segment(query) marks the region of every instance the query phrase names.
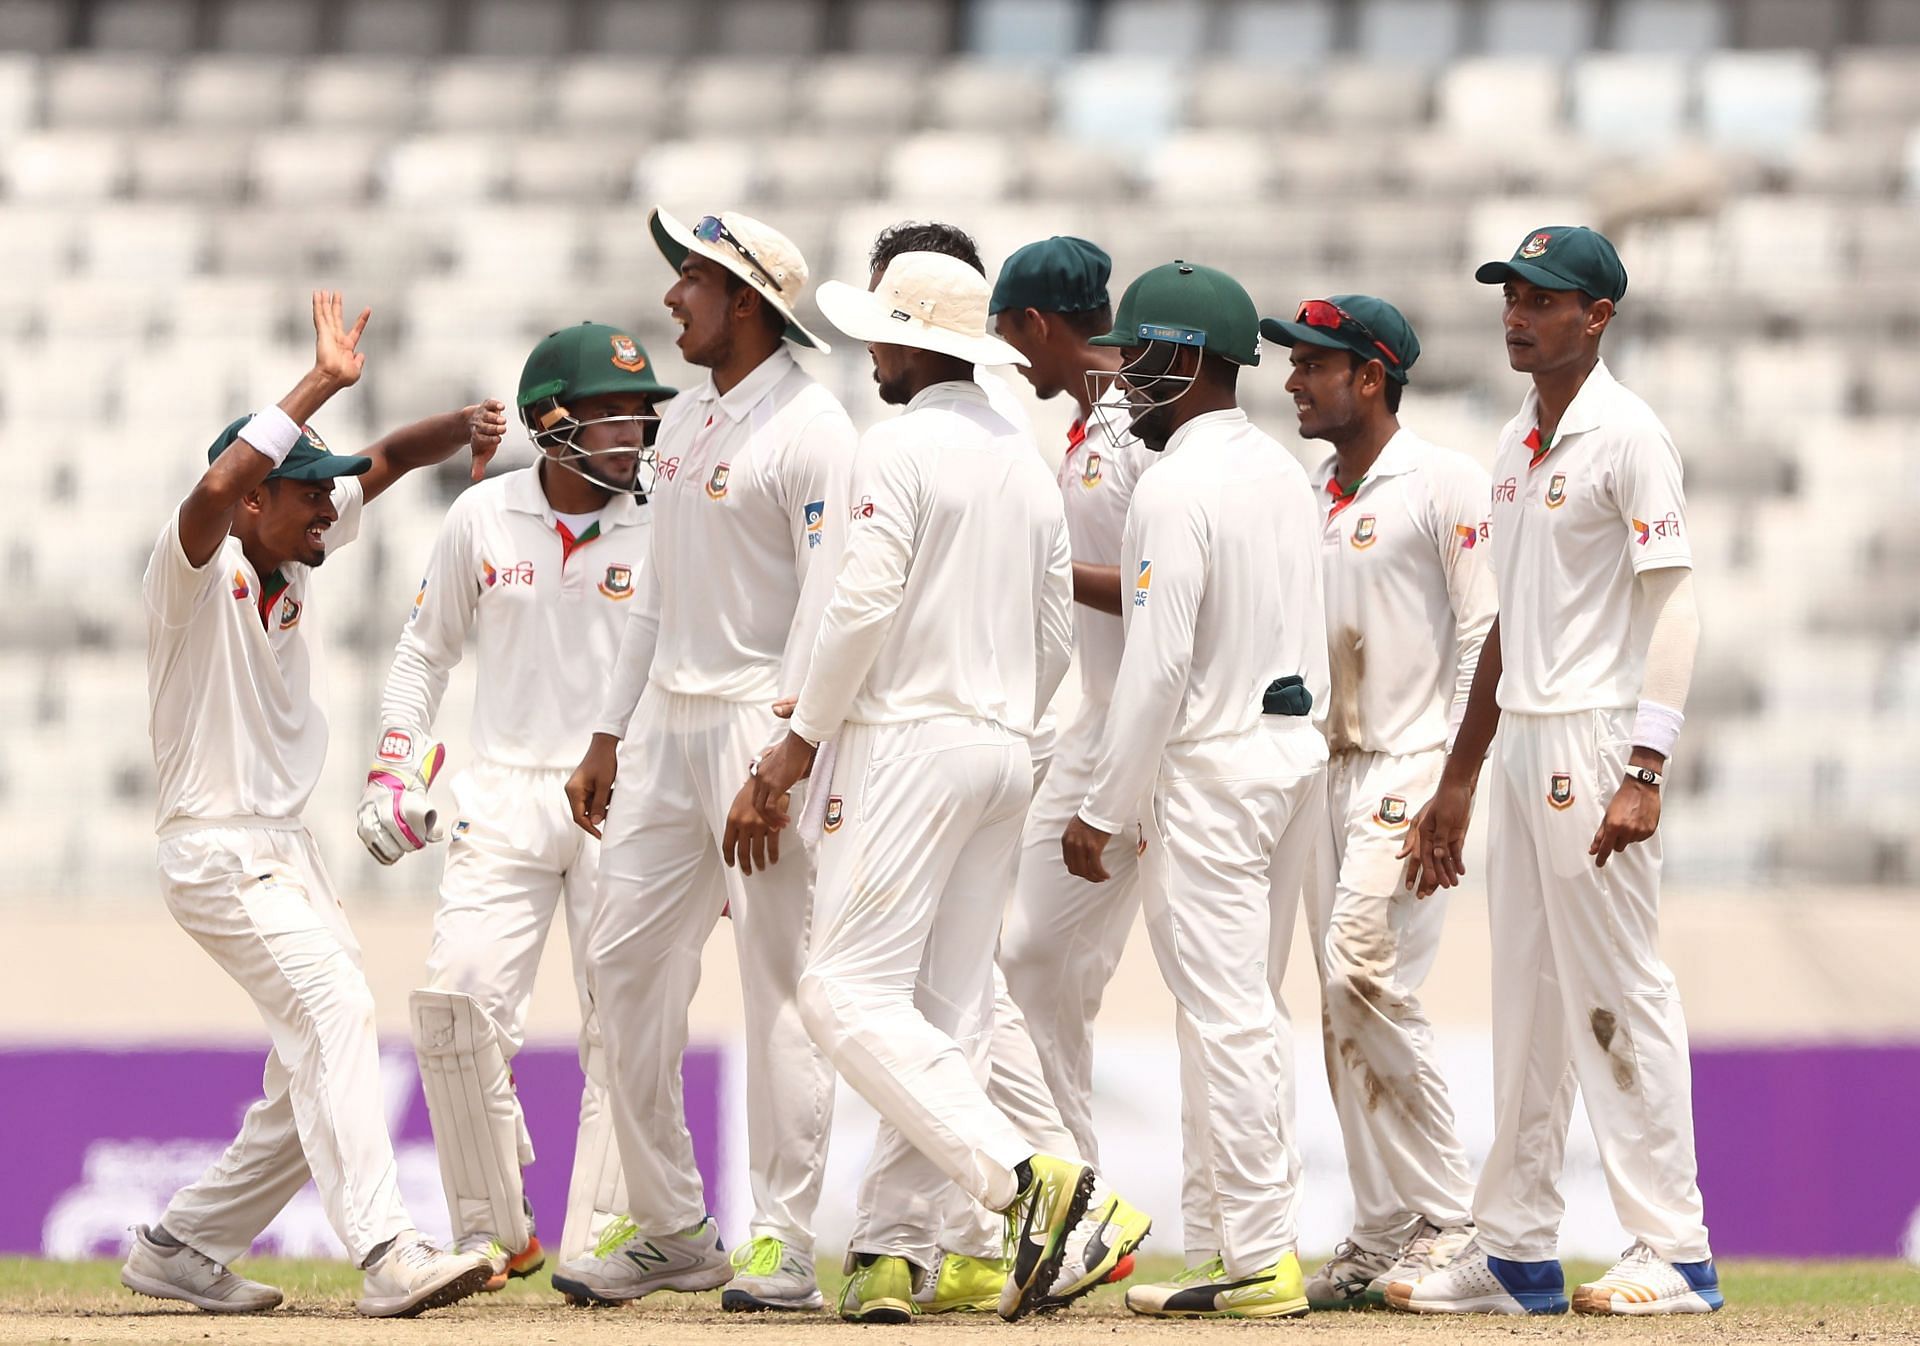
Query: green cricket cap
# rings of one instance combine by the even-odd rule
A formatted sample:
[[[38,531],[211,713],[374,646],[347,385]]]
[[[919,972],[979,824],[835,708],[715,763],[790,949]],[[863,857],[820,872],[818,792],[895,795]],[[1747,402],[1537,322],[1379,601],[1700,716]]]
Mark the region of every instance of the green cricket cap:
[[[1334,295],[1325,299],[1304,301],[1292,321],[1265,317],[1260,324],[1261,335],[1282,346],[1309,345],[1349,351],[1366,360],[1380,360],[1389,378],[1404,385],[1421,349],[1413,327],[1395,306],[1379,298],[1363,295]]]
[[[1575,290],[1617,302],[1627,293],[1628,275],[1612,243],[1604,235],[1583,226],[1546,226],[1530,231],[1508,262],[1485,262],[1474,272],[1477,282],[1500,285],[1514,277],[1550,290]]]
[[[660,397],[673,396],[677,390],[658,382],[651,360],[638,341],[620,329],[600,323],[584,322],[551,333],[537,344],[523,367],[516,404],[520,409],[549,398],[576,399],[615,393],[632,393]]]
[[[1112,332],[1092,339],[1092,345],[1135,347],[1154,340],[1201,347],[1241,365],[1259,364],[1260,319],[1250,295],[1232,276],[1214,268],[1178,260],[1146,271],[1126,288],[1118,307]]]
[[[1030,309],[1045,313],[1083,313],[1109,305],[1108,283],[1113,265],[1109,253],[1087,240],[1071,236],[1056,236],[1026,245],[1011,254],[1002,265],[989,302],[989,314]]]
[[[322,481],[344,476],[356,476],[366,473],[371,468],[371,458],[364,456],[334,454],[310,426],[302,424],[300,437],[280,465],[268,473],[267,480],[282,479],[305,481]],[[207,456],[209,464],[215,461],[234,441],[253,417],[250,413],[234,419],[210,445]]]

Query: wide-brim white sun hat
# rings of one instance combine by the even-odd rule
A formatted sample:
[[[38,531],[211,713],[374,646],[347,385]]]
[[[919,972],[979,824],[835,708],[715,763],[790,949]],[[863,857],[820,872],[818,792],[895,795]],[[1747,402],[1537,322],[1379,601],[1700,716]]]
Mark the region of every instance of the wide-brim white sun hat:
[[[650,231],[661,253],[676,271],[689,253],[708,259],[749,283],[786,321],[785,338],[826,354],[831,348],[801,323],[795,310],[810,276],[801,252],[785,235],[758,220],[737,212],[727,211],[704,217],[691,229],[663,209],[656,206],[649,216]]]
[[[984,276],[964,262],[944,254],[925,252],[900,253],[890,262],[874,290],[833,280],[822,283],[815,299],[825,317],[836,329],[857,341],[925,349],[981,365],[1025,365],[1029,362],[1012,346],[987,333],[990,287]]]

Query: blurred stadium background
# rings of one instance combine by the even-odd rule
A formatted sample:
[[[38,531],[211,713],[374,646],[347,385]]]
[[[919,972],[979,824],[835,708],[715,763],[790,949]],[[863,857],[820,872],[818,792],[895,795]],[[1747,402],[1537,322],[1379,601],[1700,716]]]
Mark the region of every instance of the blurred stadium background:
[[[156,533],[226,419],[281,393],[310,358],[306,290],[323,283],[374,309],[366,378],[319,421],[342,447],[416,416],[512,391],[525,350],[552,327],[587,317],[628,326],[672,380],[685,380],[659,300],[670,277],[645,232],[646,210],[748,209],[794,237],[819,277],[863,278],[874,231],[904,217],[952,220],[979,237],[991,270],[1013,246],[1059,231],[1095,238],[1116,256],[1116,283],[1176,255],[1230,269],[1269,313],[1341,289],[1387,295],[1413,318],[1425,349],[1402,415],[1427,436],[1485,458],[1523,391],[1499,344],[1497,299],[1469,276],[1537,223],[1593,222],[1617,240],[1633,281],[1607,356],[1669,422],[1686,460],[1706,640],[1666,812],[1668,948],[1691,1008],[1706,1195],[1720,1253],[1892,1255],[1920,1214],[1920,1161],[1907,1138],[1920,1100],[1920,727],[1920,0],[0,0],[0,432],[11,475],[0,505],[0,1101],[0,1251],[105,1251],[231,1133],[265,1041],[248,1005],[170,923],[155,892],[139,578]],[[437,858],[380,871],[357,847],[350,824],[387,657],[442,509],[465,479],[459,464],[393,491],[322,587],[335,748],[309,816],[356,920],[393,1044],[388,1097],[417,1214],[442,1219],[404,1032],[404,998],[424,959]],[[1168,1087],[1171,1012],[1140,939],[1105,1014],[1101,1112],[1121,1141],[1108,1160],[1171,1219],[1177,1203]],[[1488,1122],[1485,908],[1469,883],[1431,987],[1469,1140],[1484,1147]],[[722,1218],[740,1190],[731,949],[714,942],[689,1090]],[[571,1129],[570,997],[556,934],[521,1068],[543,1153],[534,1188],[556,1227]],[[1309,1247],[1328,1248],[1345,1226],[1338,1145],[1310,1031],[1300,1045]],[[1570,1160],[1569,1252],[1605,1257],[1620,1246],[1589,1146]],[[863,425],[882,414],[862,350],[809,361]],[[1279,369],[1242,380],[1255,418],[1304,457]],[[325,1252],[331,1239],[308,1204],[275,1228],[279,1251]],[[833,1171],[855,1173],[868,1132],[850,1101]],[[456,766],[464,757],[465,669],[442,722]],[[1288,990],[1297,1023],[1318,1017],[1303,949]],[[1069,410],[1033,408],[1050,452]],[[844,1230],[846,1196],[835,1194],[822,1241]]]

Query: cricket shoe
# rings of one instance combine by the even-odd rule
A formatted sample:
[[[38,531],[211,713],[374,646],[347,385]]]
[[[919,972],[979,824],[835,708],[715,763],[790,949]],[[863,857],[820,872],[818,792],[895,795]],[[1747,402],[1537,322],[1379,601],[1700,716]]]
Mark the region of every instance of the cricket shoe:
[[[849,1273],[838,1304],[838,1314],[844,1321],[862,1323],[905,1324],[920,1312],[914,1296],[914,1267],[905,1258],[882,1254],[849,1254]]]
[[[1150,1232],[1151,1219],[1097,1179],[1084,1213],[1065,1239],[1060,1267],[1038,1307],[1043,1310],[1062,1309],[1102,1284],[1125,1279],[1133,1270],[1132,1254]]]
[[[1457,1253],[1450,1265],[1415,1282],[1395,1281],[1384,1288],[1386,1304],[1393,1309],[1424,1313],[1517,1315],[1566,1313],[1569,1307],[1562,1268],[1558,1260],[1518,1261],[1489,1256],[1475,1238]]]
[[[490,1234],[477,1234],[464,1237],[456,1242],[455,1252],[476,1252],[486,1256],[490,1264],[491,1276],[483,1291],[490,1293],[503,1290],[510,1280],[529,1277],[542,1268],[546,1261],[544,1249],[536,1236],[531,1236],[528,1245],[516,1253]]]
[[[141,1295],[184,1302],[214,1314],[257,1314],[272,1311],[284,1301],[281,1290],[242,1277],[189,1246],[168,1246],[155,1241],[147,1225],[135,1225],[132,1230],[134,1239],[119,1276],[123,1285]]]
[[[978,1258],[966,1255],[937,1251],[930,1267],[921,1274],[913,1299],[920,1313],[929,1315],[958,1312],[997,1311],[1001,1294],[1011,1268],[1011,1260]]]
[[[1246,1277],[1229,1276],[1220,1257],[1199,1268],[1192,1268],[1170,1282],[1136,1286],[1128,1290],[1124,1301],[1130,1311],[1145,1316],[1183,1318],[1244,1318],[1295,1317],[1307,1314],[1310,1308],[1297,1255],[1289,1251],[1274,1264]]]
[[[1724,1303],[1712,1260],[1669,1264],[1643,1242],[1636,1242],[1604,1277],[1576,1288],[1571,1302],[1575,1313],[1606,1315],[1650,1315],[1708,1313],[1720,1309]]]
[[[1305,1283],[1304,1288],[1311,1310],[1352,1310],[1372,1307],[1366,1294],[1374,1279],[1397,1262],[1396,1254],[1377,1252],[1360,1247],[1350,1239],[1340,1242],[1332,1255]]]
[[[552,1285],[576,1305],[623,1304],[660,1290],[694,1292],[720,1288],[734,1277],[734,1268],[720,1239],[715,1221],[710,1217],[687,1231],[660,1236],[641,1235],[631,1219],[623,1217],[608,1227],[592,1252],[564,1262],[552,1275]]]
[[[722,1310],[739,1312],[819,1310],[825,1305],[818,1286],[812,1254],[788,1247],[781,1239],[762,1235],[732,1252],[733,1277],[724,1286],[721,1301]]]
[[[1015,1169],[1021,1188],[1004,1213],[1012,1262],[997,1308],[1001,1318],[1010,1322],[1039,1307],[1056,1283],[1065,1260],[1067,1236],[1078,1228],[1098,1179],[1093,1169],[1084,1163],[1036,1153]]]
[[[1413,1283],[1448,1267],[1474,1242],[1476,1227],[1470,1223],[1451,1227],[1441,1227],[1423,1219],[1413,1235],[1392,1266],[1375,1277],[1366,1288],[1365,1297],[1370,1306],[1384,1305],[1387,1286],[1397,1282]]]
[[[354,1307],[363,1316],[384,1318],[413,1317],[427,1311],[446,1306],[483,1291],[494,1273],[492,1260],[480,1252],[453,1252],[438,1247],[413,1230],[397,1236],[381,1256],[365,1269],[362,1296]]]

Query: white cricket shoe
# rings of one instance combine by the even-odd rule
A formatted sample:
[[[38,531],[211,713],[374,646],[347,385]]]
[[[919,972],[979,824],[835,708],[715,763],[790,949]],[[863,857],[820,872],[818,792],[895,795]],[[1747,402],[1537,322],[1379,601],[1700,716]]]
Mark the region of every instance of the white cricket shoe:
[[[483,1291],[494,1273],[490,1257],[480,1252],[451,1252],[438,1247],[413,1230],[397,1236],[378,1260],[366,1268],[362,1296],[355,1306],[360,1315],[372,1317],[414,1317],[425,1311],[446,1306]]]
[[[1368,1292],[1370,1285],[1397,1261],[1395,1254],[1362,1248],[1349,1239],[1341,1242],[1330,1257],[1305,1281],[1305,1291],[1311,1310],[1349,1310],[1371,1307]]]
[[[1412,1283],[1447,1268],[1473,1243],[1477,1228],[1472,1223],[1445,1228],[1423,1219],[1412,1237],[1391,1266],[1377,1275],[1366,1288],[1366,1300],[1373,1305],[1385,1304],[1386,1287],[1396,1282]]]
[[[187,1245],[171,1247],[153,1241],[148,1225],[135,1225],[132,1246],[119,1274],[122,1284],[140,1295],[186,1302],[208,1312],[224,1314],[257,1314],[271,1311],[284,1301],[281,1290],[240,1276]]]
[[[631,1301],[660,1290],[691,1292],[720,1288],[732,1279],[735,1271],[719,1236],[716,1222],[710,1217],[688,1231],[660,1236],[643,1236],[630,1219],[623,1218],[608,1228],[592,1252],[567,1261],[552,1275],[553,1286],[575,1304],[617,1304]]]
[[[812,1254],[789,1246],[776,1237],[762,1236],[735,1250],[730,1260],[734,1273],[724,1287],[721,1300],[723,1310],[736,1312],[817,1310],[824,1308],[824,1299],[819,1289]]]
[[[1557,1260],[1521,1261],[1490,1257],[1475,1238],[1457,1253],[1450,1265],[1415,1282],[1397,1281],[1385,1287],[1386,1302],[1390,1308],[1423,1313],[1516,1315],[1567,1313],[1563,1268]]]
[[[1656,1315],[1715,1312],[1724,1305],[1713,1262],[1668,1263],[1643,1242],[1636,1242],[1601,1279],[1577,1287],[1571,1303],[1576,1313],[1607,1315]]]

